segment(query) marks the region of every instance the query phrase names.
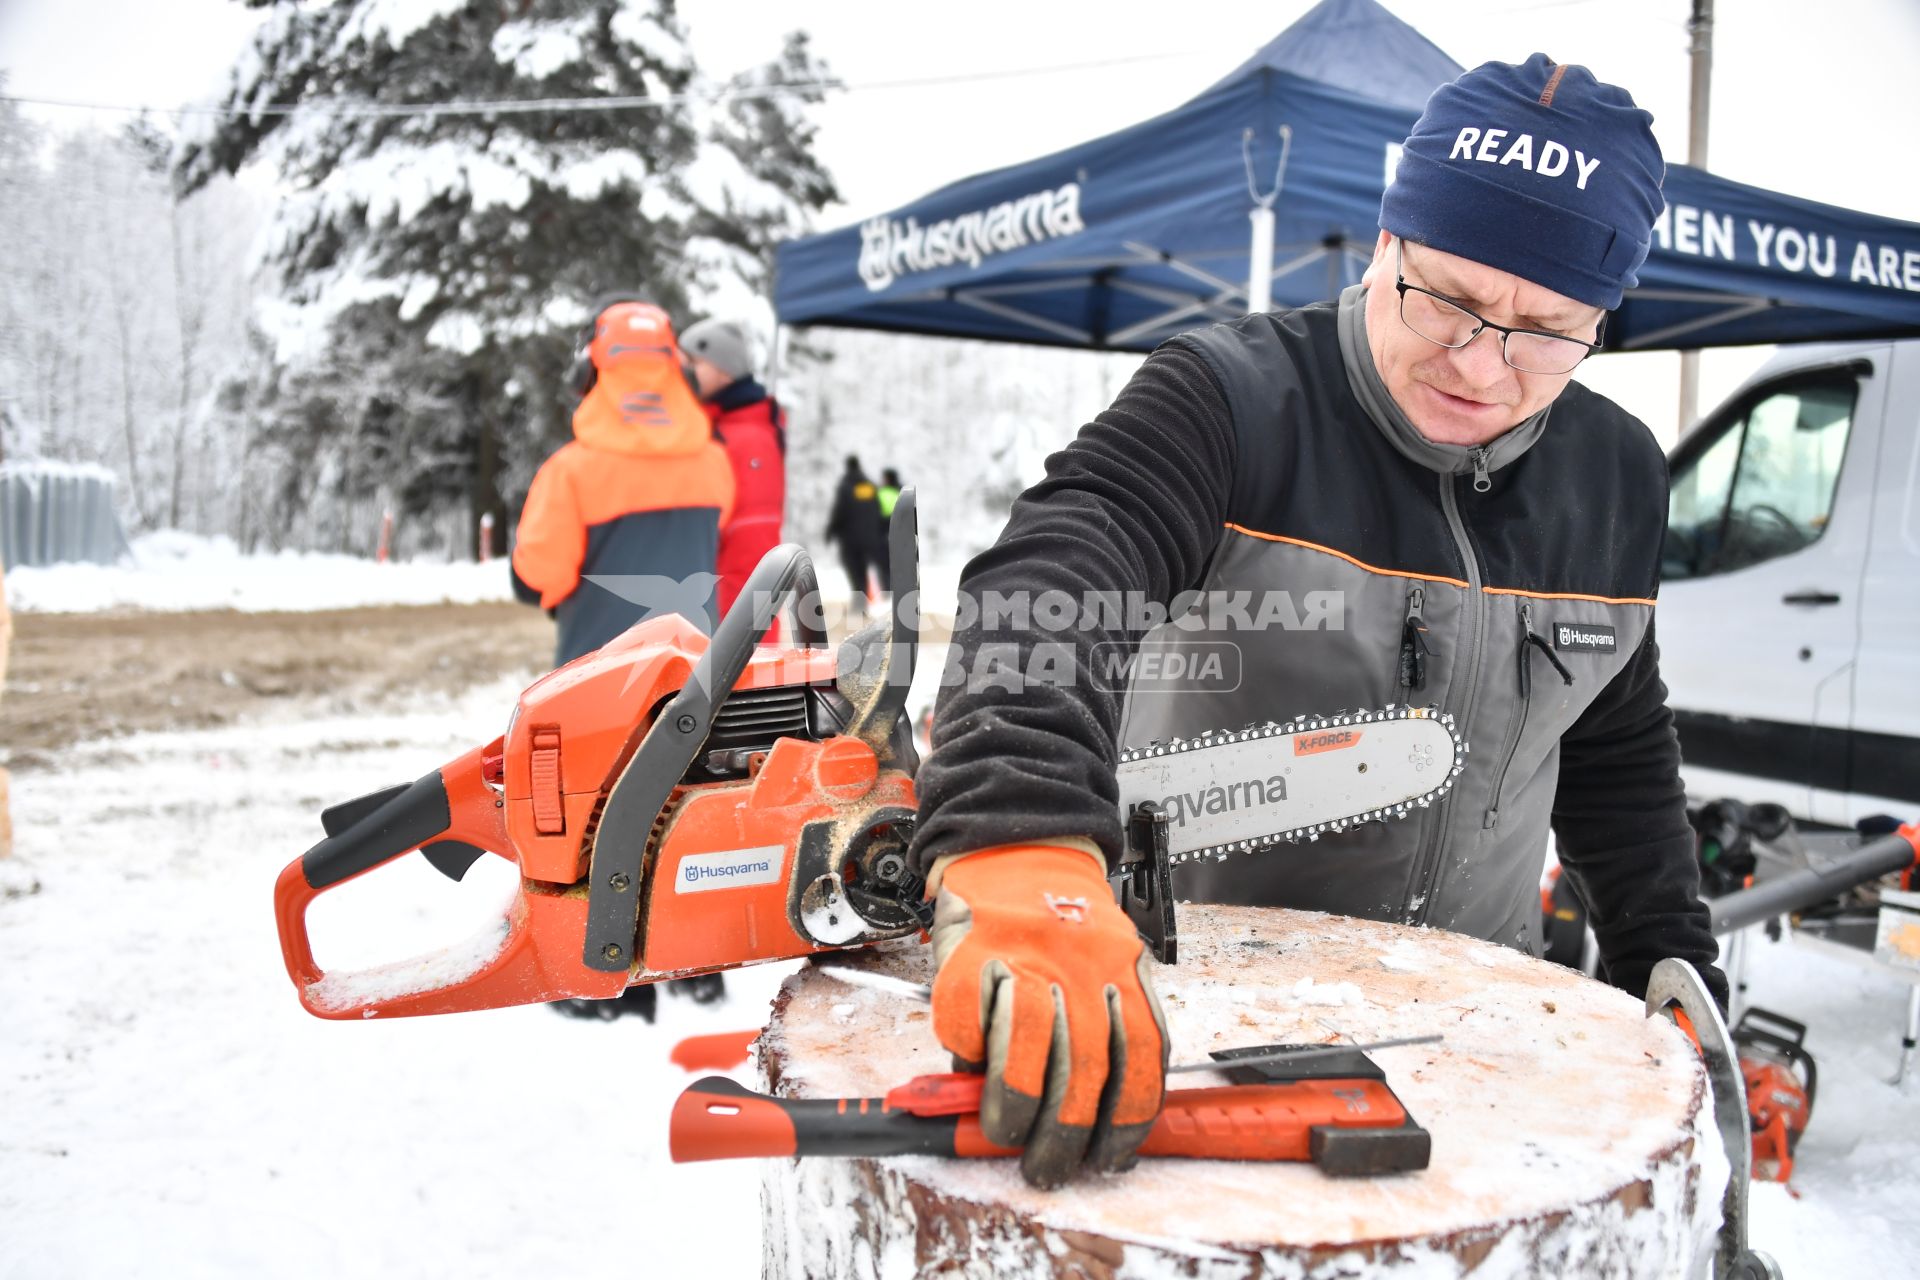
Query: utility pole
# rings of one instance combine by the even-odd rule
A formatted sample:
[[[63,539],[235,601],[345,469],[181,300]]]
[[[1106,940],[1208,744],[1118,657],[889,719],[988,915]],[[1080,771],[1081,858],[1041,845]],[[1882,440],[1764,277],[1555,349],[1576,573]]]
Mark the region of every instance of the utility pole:
[[[1691,66],[1688,165],[1703,170],[1708,166],[1709,106],[1712,59],[1713,0],[1692,0],[1691,16],[1688,21]],[[1698,412],[1699,388],[1699,350],[1681,351],[1679,429],[1682,433],[1693,424]]]

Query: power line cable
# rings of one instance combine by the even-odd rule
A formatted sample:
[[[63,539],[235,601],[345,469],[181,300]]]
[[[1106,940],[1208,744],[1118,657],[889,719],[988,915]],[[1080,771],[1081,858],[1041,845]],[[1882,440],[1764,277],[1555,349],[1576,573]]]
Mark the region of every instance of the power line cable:
[[[172,107],[104,103],[0,93],[0,102],[58,108],[161,115],[239,117],[279,116],[306,113],[345,119],[433,115],[452,116],[529,114],[553,111],[607,111],[649,109],[772,98],[806,92],[895,90],[997,81],[1078,72],[1193,57],[1209,51],[1178,51],[1028,68],[849,84],[833,79],[750,86],[660,96],[642,95],[413,103],[387,103],[324,101],[236,106],[189,104]]]

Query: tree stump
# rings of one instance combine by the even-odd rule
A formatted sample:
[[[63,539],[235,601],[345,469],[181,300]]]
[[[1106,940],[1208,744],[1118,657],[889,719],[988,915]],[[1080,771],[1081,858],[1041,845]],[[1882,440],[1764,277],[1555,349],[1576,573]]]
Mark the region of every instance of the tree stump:
[[[1012,1160],[788,1159],[766,1162],[763,1183],[765,1276],[805,1278],[1020,1277],[1350,1280],[1360,1277],[1673,1277],[1695,1274],[1711,1252],[1728,1165],[1714,1129],[1705,1076],[1689,1043],[1663,1019],[1646,1019],[1637,999],[1507,948],[1448,933],[1279,909],[1180,907],[1180,964],[1156,971],[1177,1064],[1229,1047],[1444,1034],[1444,1043],[1383,1050],[1373,1056],[1413,1118],[1432,1133],[1431,1166],[1420,1173],[1333,1179],[1309,1164],[1147,1159],[1126,1175],[1084,1178],[1057,1192],[1028,1188]],[[763,1088],[790,1097],[878,1096],[915,1075],[950,1070],[923,1003],[806,968],[784,984],[758,1057]],[[919,945],[896,944],[862,953],[854,963],[917,982],[931,981],[931,955]],[[1182,1089],[1229,1083],[1210,1071],[1173,1077]]]

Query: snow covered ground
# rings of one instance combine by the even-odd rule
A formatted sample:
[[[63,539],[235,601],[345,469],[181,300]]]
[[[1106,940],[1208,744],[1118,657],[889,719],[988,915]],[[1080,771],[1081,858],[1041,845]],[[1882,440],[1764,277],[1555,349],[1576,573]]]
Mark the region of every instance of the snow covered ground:
[[[666,1056],[680,1036],[759,1025],[783,970],[773,966],[730,975],[731,1000],[715,1009],[662,998],[660,1024],[575,1022],[538,1007],[435,1019],[324,1023],[302,1012],[281,967],[269,901],[276,872],[314,840],[321,806],[420,774],[499,731],[516,687],[480,688],[442,710],[284,720],[202,732],[151,734],[78,747],[14,782],[18,853],[0,875],[0,1277],[176,1276],[521,1276],[534,1274],[750,1277],[759,1274],[758,1171],[751,1164],[670,1165],[664,1130],[671,1101],[688,1079]],[[1905,988],[1807,952],[1758,942],[1752,950],[1752,999],[1806,1022],[1822,1075],[1814,1124],[1800,1150],[1796,1197],[1773,1185],[1755,1188],[1755,1238],[1796,1278],[1913,1275],[1920,1209],[1920,1080],[1889,1087]],[[468,935],[512,892],[505,865],[487,858],[456,886],[411,857],[326,897],[313,910],[322,964],[348,967],[395,958]]]
[[[511,599],[505,563],[378,562],[344,555],[298,552],[243,555],[231,540],[167,531],[135,539],[131,557],[113,565],[72,563],[6,570],[6,601],[14,611],[78,613],[122,609],[192,611],[227,608],[251,612],[324,610],[376,605],[463,603]]]
[[[373,606],[503,601],[512,599],[506,562],[380,562],[351,556],[293,551],[243,555],[231,540],[167,531],[135,539],[130,557],[115,565],[72,563],[43,567],[9,567],[4,580],[7,603],[16,612],[91,613],[111,610],[188,611],[231,609],[249,612],[312,611]],[[931,616],[952,617],[957,590],[958,568],[930,565],[922,570],[923,609]],[[816,564],[823,599],[832,607],[845,604],[849,585],[837,562],[825,554]]]
[[[270,907],[274,875],[317,837],[320,806],[418,775],[499,731],[516,687],[481,690],[441,714],[337,719],[127,738],[70,753],[60,771],[16,778],[17,859],[0,865],[0,972],[0,1277],[144,1275],[275,1276],[757,1275],[756,1171],[739,1165],[670,1167],[664,1151],[667,1108],[688,1077],[666,1059],[681,1035],[761,1025],[780,974],[764,969],[734,976],[732,1000],[714,1009],[663,998],[661,1024],[580,1022],[534,1007],[440,1019],[326,1023],[300,1010],[281,964]],[[411,858],[315,905],[315,939],[323,964],[348,966],[401,956],[466,935],[511,892],[498,873],[455,885]]]

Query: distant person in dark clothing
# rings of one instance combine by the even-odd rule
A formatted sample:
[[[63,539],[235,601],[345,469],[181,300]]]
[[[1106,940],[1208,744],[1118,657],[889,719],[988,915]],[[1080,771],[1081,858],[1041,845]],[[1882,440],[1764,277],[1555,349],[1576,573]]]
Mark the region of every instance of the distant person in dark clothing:
[[[735,505],[735,482],[725,450],[713,440],[711,426],[681,368],[680,352],[666,313],[642,301],[617,301],[601,309],[576,363],[573,439],[545,461],[533,478],[518,524],[511,564],[515,596],[550,611],[558,623],[556,666],[593,651],[654,613],[678,612],[710,630],[718,541]]]
[[[849,455],[837,490],[825,533],[826,541],[838,544],[840,559],[850,582],[849,620],[856,616],[864,618],[869,597],[868,569],[881,557],[885,543],[879,513],[878,488],[863,470],[857,456]]]
[[[732,517],[721,529],[717,563],[719,612],[723,617],[762,558],[781,542],[785,489],[785,417],[782,409],[755,378],[747,328],[736,320],[708,319],[692,325],[681,336],[680,347],[689,362],[689,376],[730,459],[737,490]]]

